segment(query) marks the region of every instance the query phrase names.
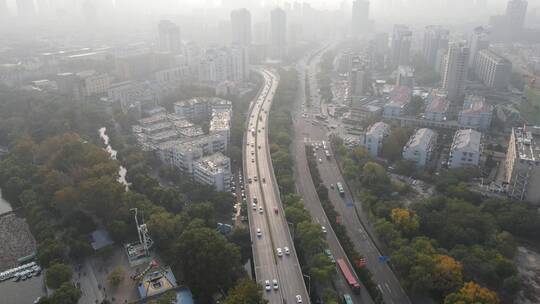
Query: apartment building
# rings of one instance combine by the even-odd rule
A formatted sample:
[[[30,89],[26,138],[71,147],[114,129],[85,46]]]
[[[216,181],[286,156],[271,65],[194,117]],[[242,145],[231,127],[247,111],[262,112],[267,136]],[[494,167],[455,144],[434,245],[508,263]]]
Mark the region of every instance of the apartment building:
[[[368,131],[363,135],[363,142],[361,139],[361,145],[367,149],[370,156],[374,157],[378,157],[381,153],[383,142],[384,137],[388,136],[390,130],[390,126],[383,122],[377,122],[369,127]]]
[[[459,112],[458,116],[458,120],[460,127],[465,128],[471,128],[480,130],[485,131],[489,130],[491,124],[493,112],[493,107],[487,103],[486,104],[485,98],[481,96],[470,95],[465,98],[462,111]]]
[[[471,129],[463,129],[455,132],[450,150],[448,164],[449,168],[457,168],[469,166],[476,166],[479,164],[481,153],[481,133]]]
[[[504,90],[508,88],[512,72],[512,63],[507,59],[501,56],[489,49],[484,49],[479,51],[475,59],[475,63],[474,70],[477,77],[488,87],[499,90]]]
[[[216,153],[200,159],[193,164],[193,175],[196,182],[214,187],[216,191],[225,191],[230,188],[231,176],[231,167],[229,158],[220,153]]]
[[[535,204],[540,204],[540,126],[525,126],[523,127],[513,128],[510,138],[506,155],[505,166],[505,181],[507,184],[507,192],[510,197],[517,200],[528,201]]]
[[[450,103],[446,97],[446,95],[435,92],[432,92],[428,98],[428,104],[424,112],[424,119],[440,122],[447,120],[447,113],[449,109]]]
[[[402,155],[405,160],[411,161],[415,163],[417,167],[425,167],[431,158],[434,149],[436,145],[436,141],[437,135],[433,130],[426,128],[421,128],[416,131],[411,137],[403,149]]]
[[[406,109],[411,100],[412,96],[412,89],[408,87],[404,86],[396,86],[390,94],[388,101],[383,108],[383,117],[388,118],[396,117],[405,114]]]

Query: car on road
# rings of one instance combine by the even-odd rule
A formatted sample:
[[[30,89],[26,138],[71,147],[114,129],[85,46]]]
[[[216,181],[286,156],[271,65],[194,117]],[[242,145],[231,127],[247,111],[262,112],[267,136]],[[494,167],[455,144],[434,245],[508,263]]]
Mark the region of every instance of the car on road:
[[[277,254],[278,257],[282,257],[283,256],[283,252],[281,248],[278,247],[276,250]]]
[[[256,232],[258,237],[261,237],[262,236],[262,232],[260,228],[259,229],[258,227]]]
[[[321,226],[321,229],[323,233],[327,233],[327,230],[325,226]]]
[[[263,176],[262,181],[264,184],[265,182],[265,178]]]
[[[275,207],[274,209],[274,213],[277,214],[278,214],[278,208]]]
[[[252,208],[253,210],[257,210],[257,206],[256,203],[252,203]]]
[[[290,251],[288,247],[286,246],[285,245],[284,250],[285,254],[288,255],[290,254]]]
[[[265,283],[265,289],[266,291],[270,291],[271,289],[270,281],[268,280],[266,280]]]
[[[253,179],[256,183],[258,181],[258,177],[256,176],[255,175]]]
[[[319,163],[322,163],[322,159],[320,158],[318,159]]]
[[[296,303],[304,303],[302,301],[302,297],[300,295],[296,295]]]
[[[275,279],[272,281],[274,290],[277,290],[279,288],[278,283],[276,279]]]
[[[250,176],[248,179],[248,183],[252,184],[250,183],[252,183],[252,179]]]
[[[263,212],[263,208],[261,207],[259,207],[259,213],[262,214]]]
[[[251,162],[254,163],[255,161],[254,157],[253,159],[252,157]]]
[[[325,255],[327,255],[331,262],[335,264],[336,262],[334,257],[331,251],[329,250],[331,249],[325,249],[324,251]]]

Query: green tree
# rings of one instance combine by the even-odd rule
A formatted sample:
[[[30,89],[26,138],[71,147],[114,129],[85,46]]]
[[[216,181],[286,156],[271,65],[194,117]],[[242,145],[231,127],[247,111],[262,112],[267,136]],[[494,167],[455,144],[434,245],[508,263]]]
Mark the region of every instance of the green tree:
[[[324,238],[323,233],[319,224],[308,222],[302,222],[298,224],[296,231],[296,235],[299,241],[299,245],[303,250],[305,254],[312,255],[316,253],[321,251],[324,246]]]
[[[213,229],[202,227],[192,227],[190,226],[182,233],[177,241],[173,245],[170,256],[175,257],[171,264],[182,273],[186,281],[196,296],[200,299],[208,300],[212,294],[221,290],[227,290],[240,272],[240,256],[239,249],[234,245],[230,243]]]
[[[77,288],[70,282],[64,282],[59,288],[55,290],[50,299],[49,304],[77,304],[79,299],[81,296],[81,291]]]
[[[412,134],[412,130],[405,128],[392,128],[389,135],[383,139],[382,156],[387,159],[393,162],[398,160],[402,158],[402,153],[404,145],[406,144]]]
[[[59,263],[54,263],[47,269],[46,274],[46,283],[48,287],[54,289],[59,288],[62,284],[70,281],[72,276],[72,269],[68,265]]]
[[[255,282],[249,279],[245,278],[239,280],[234,287],[230,290],[228,295],[223,304],[265,304],[269,302],[263,298],[262,287]]]

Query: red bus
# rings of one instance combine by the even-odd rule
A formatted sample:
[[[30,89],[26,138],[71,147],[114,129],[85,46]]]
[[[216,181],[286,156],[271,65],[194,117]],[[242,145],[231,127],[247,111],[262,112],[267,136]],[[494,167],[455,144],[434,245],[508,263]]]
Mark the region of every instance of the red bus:
[[[349,286],[352,288],[353,292],[358,293],[360,292],[361,287],[352,273],[349,268],[346,262],[342,259],[337,259],[337,263],[339,267]]]

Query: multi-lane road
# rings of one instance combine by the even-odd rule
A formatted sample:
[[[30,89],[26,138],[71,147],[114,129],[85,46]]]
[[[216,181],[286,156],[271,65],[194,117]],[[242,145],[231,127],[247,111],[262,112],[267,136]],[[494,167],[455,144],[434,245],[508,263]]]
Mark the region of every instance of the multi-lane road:
[[[360,203],[355,201],[345,183],[334,158],[327,160],[323,152],[319,151],[316,158],[321,160],[318,165],[322,180],[327,186],[341,182],[345,185],[345,196],[341,197],[336,190],[329,190],[329,197],[336,210],[341,216],[341,222],[346,228],[357,251],[366,257],[368,269],[373,273],[373,278],[383,295],[384,302],[390,304],[409,304],[410,300],[402,288],[397,278],[388,265],[378,261],[381,255],[372,238],[370,227],[364,214]],[[321,102],[316,75],[318,70],[318,56],[308,62],[302,61],[297,64],[297,68],[300,72],[300,83],[298,109],[294,114],[295,140],[295,150],[296,168],[298,172],[297,178],[302,179],[311,178],[304,175],[306,164],[304,142],[316,142],[329,141],[329,132],[315,120],[315,115],[320,114],[321,108]],[[310,181],[302,180],[297,182],[298,189],[303,196],[312,197]],[[318,206],[308,206],[313,216],[325,219]],[[306,75],[309,82],[310,96],[305,96],[304,81]],[[306,98],[311,98],[311,108],[306,108],[301,104],[306,104]],[[331,247],[334,242],[334,236],[328,235],[328,242]],[[311,197],[309,202],[316,202],[319,200]],[[364,301],[357,303],[369,303]]]
[[[268,115],[279,80],[277,74],[272,71],[265,69],[259,71],[264,80],[264,85],[256,99],[251,103],[244,145],[244,180],[247,184],[248,210],[254,262],[257,282],[263,286],[265,296],[271,304],[297,303],[297,296],[301,297],[303,303],[310,303],[294,246],[284,214],[271,161],[268,142]],[[266,290],[266,280],[270,282],[270,290]],[[277,248],[281,249],[282,255],[278,257]],[[274,286],[273,280],[277,281],[277,290]]]

